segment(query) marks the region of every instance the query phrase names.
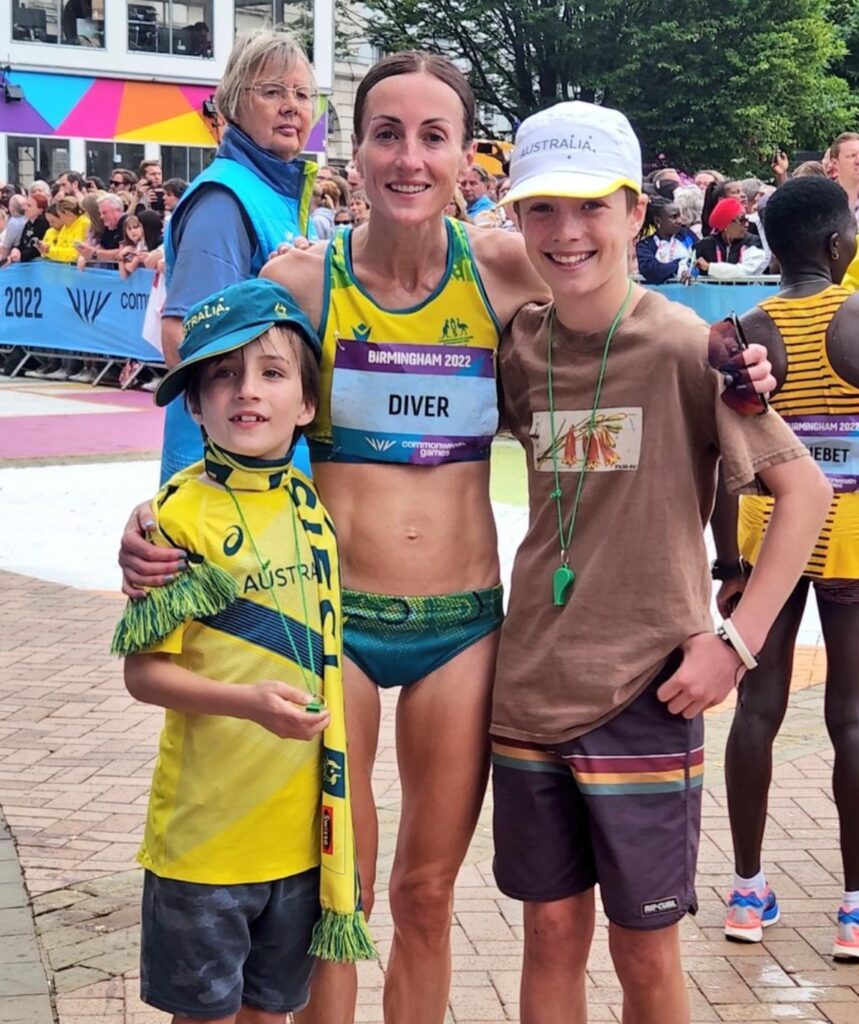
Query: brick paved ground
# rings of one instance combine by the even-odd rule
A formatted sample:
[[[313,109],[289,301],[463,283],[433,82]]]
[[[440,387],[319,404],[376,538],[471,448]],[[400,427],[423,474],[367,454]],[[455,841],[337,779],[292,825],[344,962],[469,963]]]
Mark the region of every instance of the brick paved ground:
[[[41,955],[51,980],[60,1024],[163,1024],[167,1017],[143,1008],[136,996],[137,923],[140,876],[132,861],[140,835],[161,712],[135,704],[124,692],[118,664],[105,653],[120,601],[114,597],[0,572],[0,805],[13,835],[32,904]],[[771,928],[761,946],[736,946],[722,941],[722,895],[730,878],[729,844],[720,763],[730,711],[709,716],[709,762],[699,880],[701,912],[684,926],[685,955],[695,1022],[814,1021],[859,1024],[859,966],[836,966],[828,956],[833,934],[832,915],[840,893],[835,811],[829,792],[831,758],[822,728],[822,654],[812,647],[800,653],[790,714],[779,741],[767,841],[767,866],[782,903],[784,924]],[[453,942],[455,955],[450,1021],[493,1024],[516,1019],[521,930],[519,906],[499,895],[492,882],[489,819],[485,811],[458,884]],[[46,1000],[9,840],[0,832],[0,1023],[51,1024],[50,1006]],[[400,798],[393,757],[392,714],[394,697],[386,693],[384,724],[376,783],[382,826],[382,878],[387,877]],[[619,1021],[619,992],[601,928],[589,965],[592,1021]],[[359,1022],[381,1022],[381,968],[363,965]],[[392,928],[382,900],[373,927],[383,953],[387,951]]]

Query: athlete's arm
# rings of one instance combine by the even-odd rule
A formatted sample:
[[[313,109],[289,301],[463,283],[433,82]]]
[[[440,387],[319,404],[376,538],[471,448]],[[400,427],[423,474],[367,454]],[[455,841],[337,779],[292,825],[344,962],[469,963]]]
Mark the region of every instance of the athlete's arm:
[[[520,235],[495,229],[471,228],[467,226],[470,244],[486,291],[488,300],[503,330],[508,325],[520,308],[529,302],[545,303],[551,300],[551,294],[546,285],[536,273],[527,257],[523,240]]]
[[[135,507],[124,528],[117,562],[122,570],[122,592],[128,597],[136,600],[144,597],[148,588],[164,586],[187,568],[186,554],[183,550],[157,545],[147,539],[147,535],[156,525],[152,506],[148,501]]]
[[[831,321],[827,332],[826,347],[827,355],[835,373],[848,384],[859,387],[859,345],[857,339],[859,328],[859,293],[854,293],[841,306]]]
[[[328,245],[327,241],[312,244],[308,249],[299,249],[293,248],[283,254],[275,256],[267,262],[260,273],[260,277],[271,279],[280,284],[288,290],[313,324],[317,326],[321,322],[324,284],[325,258]]]
[[[211,679],[180,667],[166,653],[129,655],[125,661],[125,680],[128,691],[136,700],[189,714],[218,715],[253,721],[281,738],[308,740],[322,732],[329,723],[329,712],[309,713],[304,709],[313,699],[311,694],[279,681],[267,680],[240,686]]]
[[[737,532],[739,499],[736,495],[728,493],[725,487],[721,463],[719,469],[715,503],[710,522],[716,549],[716,559],[722,566],[737,566],[740,557]],[[716,599],[717,607],[723,618],[730,615],[745,587],[746,577],[743,572],[731,578],[722,581]]]
[[[776,392],[784,383],[787,373],[787,355],[783,340],[775,324],[768,313],[756,306],[739,318],[747,341],[752,345],[759,345],[764,347],[772,369],[772,375],[775,379],[776,385],[771,391]]]

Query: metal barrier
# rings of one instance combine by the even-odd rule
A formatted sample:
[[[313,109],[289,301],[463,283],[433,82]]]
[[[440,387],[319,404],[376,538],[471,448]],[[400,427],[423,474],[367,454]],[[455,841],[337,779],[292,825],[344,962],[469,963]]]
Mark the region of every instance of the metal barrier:
[[[724,318],[733,312],[739,315],[744,314],[763,300],[774,295],[780,286],[780,275],[759,275],[735,281],[714,281],[702,277],[695,279],[687,286],[676,281],[660,285],[650,285],[642,283],[646,287],[691,308],[708,324]]]
[[[45,260],[24,264],[12,264],[0,271],[0,344],[30,350],[64,355],[83,354],[113,361],[131,359],[147,363],[163,364],[163,354],[143,338],[142,330],[155,273],[142,267],[123,280],[117,271],[91,268],[79,271],[75,267]]]

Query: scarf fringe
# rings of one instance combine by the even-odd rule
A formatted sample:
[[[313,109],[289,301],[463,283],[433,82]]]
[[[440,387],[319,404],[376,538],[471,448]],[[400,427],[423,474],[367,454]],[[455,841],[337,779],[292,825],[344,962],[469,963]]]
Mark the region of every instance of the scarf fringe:
[[[205,617],[222,611],[234,601],[238,593],[236,582],[228,572],[208,561],[193,564],[175,580],[165,586],[151,589],[143,600],[129,601],[115,631],[110,651],[115,655],[124,656],[144,650],[161,641],[186,620]]]
[[[314,929],[309,953],[321,959],[341,963],[349,963],[364,960],[377,959],[379,955],[371,937],[363,911],[358,910],[351,914],[337,912],[330,909],[323,909],[321,917]]]

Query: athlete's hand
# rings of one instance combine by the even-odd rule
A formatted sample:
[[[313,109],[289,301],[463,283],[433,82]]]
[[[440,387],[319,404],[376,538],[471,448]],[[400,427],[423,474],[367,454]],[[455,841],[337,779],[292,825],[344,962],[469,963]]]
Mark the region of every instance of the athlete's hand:
[[[713,633],[703,633],[691,637],[681,645],[683,659],[677,671],[662,684],[657,692],[658,698],[666,704],[672,714],[681,714],[688,719],[694,718],[708,708],[718,706],[738,684],[746,670],[738,655],[726,644]]]
[[[305,250],[310,248],[312,243],[305,236],[297,236],[290,242],[283,242],[279,244],[275,252],[269,254],[269,260],[277,256],[286,254],[294,250]]]
[[[322,732],[330,722],[330,713],[326,710],[316,713],[306,711],[306,707],[313,699],[312,695],[282,682],[274,680],[265,680],[244,688],[247,696],[247,711],[245,716],[279,737],[285,739],[309,740]]]
[[[729,618],[735,609],[737,604],[745,589],[748,579],[749,578],[744,574],[733,578],[723,581],[717,593],[716,599],[717,607],[723,618]]]
[[[145,588],[160,587],[172,581],[178,573],[187,568],[186,555],[181,549],[167,548],[155,545],[147,539],[147,533],[156,526],[151,504],[143,503],[135,508],[124,529],[119,552],[118,561],[123,572],[122,593],[133,599],[145,597]]]
[[[768,358],[768,353],[764,346],[757,344],[749,344],[748,348],[743,351],[743,356],[748,372],[749,377],[757,393],[767,394],[774,390],[777,382],[772,372],[772,365]]]

